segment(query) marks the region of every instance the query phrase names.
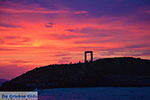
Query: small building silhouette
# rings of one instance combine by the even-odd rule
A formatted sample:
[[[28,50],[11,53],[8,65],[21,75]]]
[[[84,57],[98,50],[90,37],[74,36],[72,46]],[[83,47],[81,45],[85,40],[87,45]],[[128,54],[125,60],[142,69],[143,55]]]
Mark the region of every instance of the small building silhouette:
[[[87,59],[87,55],[89,52],[91,57],[90,62],[94,61],[93,60],[93,51],[85,51],[84,54],[85,63],[89,61]]]

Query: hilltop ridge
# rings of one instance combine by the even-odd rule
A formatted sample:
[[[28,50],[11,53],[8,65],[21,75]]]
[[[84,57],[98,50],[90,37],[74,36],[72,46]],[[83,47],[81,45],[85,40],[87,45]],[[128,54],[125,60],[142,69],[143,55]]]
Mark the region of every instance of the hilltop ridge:
[[[0,89],[3,91],[4,90],[12,91],[15,90],[33,90],[37,88],[39,89],[50,88],[58,88],[79,87],[85,87],[106,86],[150,86],[150,60],[146,60],[138,58],[126,57],[119,57],[117,58],[109,58],[101,59],[91,62],[85,63],[67,64],[63,64],[59,65],[59,64],[54,65],[50,65],[42,67],[36,68],[21,75],[15,78],[10,81],[3,84]]]

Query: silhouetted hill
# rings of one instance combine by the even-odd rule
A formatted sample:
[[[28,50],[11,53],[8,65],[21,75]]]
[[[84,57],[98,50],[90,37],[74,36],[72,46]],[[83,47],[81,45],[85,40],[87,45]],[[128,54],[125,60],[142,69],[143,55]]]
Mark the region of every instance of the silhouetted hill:
[[[122,57],[118,58],[112,58],[100,59],[92,62],[86,63],[69,64],[55,65],[50,65],[42,67],[36,68],[21,75],[2,85],[1,90],[32,90],[36,88],[42,89],[45,88],[54,88],[75,87],[83,87],[104,86],[150,86],[150,60],[144,60],[139,58],[125,57]]]
[[[1,84],[9,80],[4,79],[0,79],[0,87],[1,85]]]

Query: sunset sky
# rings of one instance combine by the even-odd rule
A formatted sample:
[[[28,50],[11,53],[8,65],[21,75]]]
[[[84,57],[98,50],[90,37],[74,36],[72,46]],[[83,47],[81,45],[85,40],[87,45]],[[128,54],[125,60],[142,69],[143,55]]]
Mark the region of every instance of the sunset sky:
[[[150,0],[0,0],[0,78],[10,79],[15,77],[23,73],[36,67],[52,64],[58,64],[74,62],[83,61],[83,51],[90,50],[94,51],[94,59],[110,57],[122,57],[126,56],[139,57],[145,59],[150,59]]]

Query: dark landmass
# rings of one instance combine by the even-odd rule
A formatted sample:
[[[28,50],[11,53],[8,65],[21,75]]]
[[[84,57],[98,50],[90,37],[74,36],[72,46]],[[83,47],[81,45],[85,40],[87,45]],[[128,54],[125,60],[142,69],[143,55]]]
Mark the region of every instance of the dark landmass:
[[[4,79],[0,79],[0,86],[5,82],[9,80]]]
[[[53,88],[59,88],[80,87],[86,87],[107,86],[125,86],[132,87],[137,86],[135,87],[144,86],[150,86],[150,60],[146,60],[138,58],[126,57],[122,57],[118,58],[110,58],[100,59],[92,62],[84,63],[70,64],[54,65],[50,65],[42,67],[36,68],[21,75],[15,78],[8,82],[6,82],[1,86],[0,90],[3,91],[21,91],[38,89]]]

